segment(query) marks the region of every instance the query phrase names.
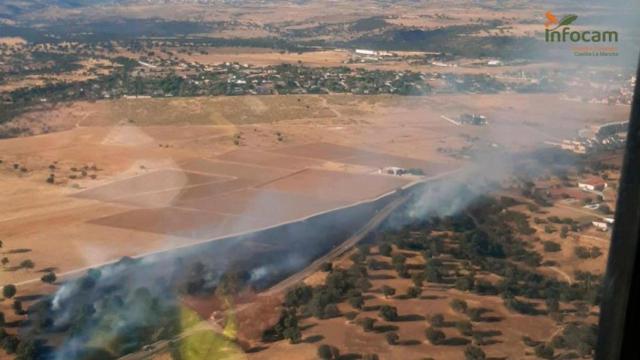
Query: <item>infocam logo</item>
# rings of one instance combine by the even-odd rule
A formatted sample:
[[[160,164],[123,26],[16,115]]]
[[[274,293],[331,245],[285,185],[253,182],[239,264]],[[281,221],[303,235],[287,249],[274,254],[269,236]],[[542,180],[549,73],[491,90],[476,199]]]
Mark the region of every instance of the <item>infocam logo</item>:
[[[580,31],[573,30],[568,26],[575,22],[578,18],[578,16],[573,14],[563,16],[560,20],[550,11],[547,11],[545,15],[546,19],[545,26],[545,42],[575,42],[593,43],[618,42],[618,33],[614,31],[584,30]]]

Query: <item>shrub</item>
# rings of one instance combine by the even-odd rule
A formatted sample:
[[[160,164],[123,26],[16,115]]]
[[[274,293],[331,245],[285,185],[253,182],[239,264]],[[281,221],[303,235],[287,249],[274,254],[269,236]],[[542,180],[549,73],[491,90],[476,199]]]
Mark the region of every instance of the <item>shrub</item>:
[[[440,330],[433,328],[434,327],[430,327],[425,330],[425,334],[426,338],[430,341],[430,343],[434,345],[438,345],[442,343],[446,338],[446,337],[445,333]]]

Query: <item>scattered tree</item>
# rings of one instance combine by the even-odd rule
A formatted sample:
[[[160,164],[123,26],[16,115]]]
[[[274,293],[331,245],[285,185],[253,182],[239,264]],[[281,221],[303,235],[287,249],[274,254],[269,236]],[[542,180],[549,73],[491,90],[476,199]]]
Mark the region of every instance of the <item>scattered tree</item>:
[[[476,346],[470,345],[468,345],[465,349],[464,353],[465,357],[465,360],[484,360],[486,359],[486,355],[482,349]]]
[[[455,311],[459,313],[466,313],[468,306],[466,302],[466,301],[459,299],[454,299],[450,301],[450,307]]]
[[[3,296],[6,298],[11,298],[15,295],[17,291],[15,286],[16,285],[10,284],[3,286]]]
[[[430,327],[425,330],[425,334],[426,338],[430,341],[430,343],[434,345],[438,345],[442,343],[446,338],[446,337],[445,333],[440,330],[433,328],[434,327]]]
[[[471,336],[473,333],[473,327],[471,322],[466,320],[462,320],[457,322],[456,323],[456,327],[457,329],[462,335],[467,336]]]
[[[397,320],[398,317],[397,308],[389,305],[384,305],[379,309],[379,314],[384,320],[389,321],[393,321]]]
[[[319,346],[317,353],[318,357],[323,360],[334,360],[338,359],[340,355],[339,350],[335,347],[328,345],[324,344]]]
[[[438,313],[433,315],[429,318],[429,320],[430,324],[434,327],[442,327],[444,324],[444,317],[442,314]]]
[[[391,296],[395,295],[396,292],[394,288],[393,288],[389,286],[385,285],[382,287],[382,291],[385,297],[388,298]]]
[[[41,277],[41,281],[45,283],[51,284],[55,283],[55,282],[57,278],[54,272],[49,272],[48,273],[44,275]]]
[[[414,286],[408,288],[407,289],[406,293],[408,297],[412,298],[416,298],[421,295],[422,290],[421,288]]]
[[[23,260],[20,264],[20,267],[26,269],[32,269],[35,267],[35,263],[31,260],[29,259],[25,259],[27,260]]]
[[[386,340],[389,345],[397,345],[399,340],[399,337],[397,333],[393,332],[390,332],[385,335]]]

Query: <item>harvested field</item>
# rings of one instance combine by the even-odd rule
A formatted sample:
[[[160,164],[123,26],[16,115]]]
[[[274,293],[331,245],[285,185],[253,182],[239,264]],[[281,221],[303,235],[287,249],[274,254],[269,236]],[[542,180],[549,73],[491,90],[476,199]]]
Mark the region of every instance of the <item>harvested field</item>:
[[[316,213],[324,210],[350,204],[346,201],[328,201],[323,199],[280,191],[248,189],[216,196],[199,198],[178,202],[176,206],[209,211],[217,211],[221,213],[247,216],[254,218],[265,218],[275,223],[286,221]]]
[[[180,162],[179,166],[188,171],[210,174],[225,174],[225,175],[243,179],[249,179],[258,182],[268,181],[285,175],[289,173],[287,170],[253,166],[248,164],[247,165],[239,163],[200,159],[193,158]]]
[[[380,153],[354,148],[324,143],[309,144],[283,148],[276,151],[280,153],[286,154],[331,161],[335,161],[378,168],[390,167],[417,168],[423,170],[427,174],[433,174],[447,169],[447,167],[422,160],[403,157]]]
[[[161,234],[201,239],[212,238],[230,234],[234,232],[246,231],[256,226],[265,226],[266,222],[259,219],[252,219],[246,218],[239,221],[232,216],[209,212],[172,208],[159,208],[157,209],[142,209],[134,210],[90,221],[94,224]]]
[[[165,191],[179,191],[185,188],[200,185],[223,182],[232,178],[223,176],[206,175],[195,173],[169,169],[167,170],[161,170],[108,184],[84,191],[75,195],[77,197],[93,199],[110,202],[109,201],[125,200],[133,196]]]
[[[309,169],[269,183],[261,186],[260,188],[270,190],[284,191],[299,194],[303,194],[327,200],[332,200],[357,201],[364,198],[374,198],[401,187],[408,184],[408,180],[393,176],[356,174],[345,173],[321,170]]]
[[[236,150],[222,154],[218,158],[222,160],[276,168],[280,168],[292,170],[298,170],[312,166],[318,166],[322,164],[323,161],[295,156],[287,156],[276,153],[262,152],[242,149],[244,150]]]

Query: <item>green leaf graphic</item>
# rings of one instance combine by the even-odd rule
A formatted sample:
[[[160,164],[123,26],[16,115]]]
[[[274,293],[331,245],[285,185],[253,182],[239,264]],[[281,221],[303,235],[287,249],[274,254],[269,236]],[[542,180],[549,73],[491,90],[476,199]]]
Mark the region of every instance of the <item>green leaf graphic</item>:
[[[558,25],[558,27],[562,26],[566,26],[571,24],[572,23],[577,19],[577,15],[568,15],[564,16]]]

